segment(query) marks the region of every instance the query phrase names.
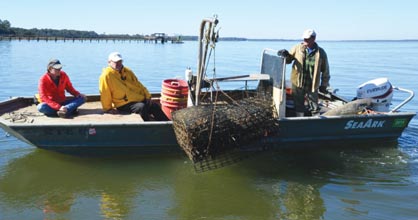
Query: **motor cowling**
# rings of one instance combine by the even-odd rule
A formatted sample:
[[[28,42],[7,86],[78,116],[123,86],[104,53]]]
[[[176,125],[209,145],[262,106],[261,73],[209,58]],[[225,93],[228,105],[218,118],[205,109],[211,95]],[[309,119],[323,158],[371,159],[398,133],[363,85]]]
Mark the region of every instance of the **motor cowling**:
[[[392,101],[393,93],[393,88],[391,84],[387,78],[377,78],[364,83],[357,87],[357,99],[372,98],[372,110],[380,112],[388,112]]]

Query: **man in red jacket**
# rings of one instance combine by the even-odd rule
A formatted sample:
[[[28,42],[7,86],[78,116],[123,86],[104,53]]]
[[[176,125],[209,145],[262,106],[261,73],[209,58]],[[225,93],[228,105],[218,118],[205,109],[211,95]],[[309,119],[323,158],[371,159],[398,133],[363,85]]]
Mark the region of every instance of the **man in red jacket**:
[[[77,91],[73,86],[68,76],[62,69],[62,65],[59,60],[55,59],[51,59],[47,66],[47,71],[40,79],[38,88],[39,92],[39,96],[41,103],[37,106],[38,110],[48,116],[58,116],[63,118],[67,118],[72,116],[76,112],[77,108],[83,104],[86,100],[86,96]],[[73,95],[76,98],[70,99],[66,99],[65,92],[66,91]]]

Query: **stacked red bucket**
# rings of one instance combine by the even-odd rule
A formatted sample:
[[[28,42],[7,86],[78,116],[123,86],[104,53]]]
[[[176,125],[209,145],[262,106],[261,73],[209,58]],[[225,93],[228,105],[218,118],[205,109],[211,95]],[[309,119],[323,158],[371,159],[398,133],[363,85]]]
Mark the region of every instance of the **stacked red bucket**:
[[[186,81],[178,79],[165,79],[167,80],[163,80],[162,87],[160,102],[161,103],[161,107],[163,111],[170,120],[172,119],[171,113],[174,111],[187,107],[188,89],[188,85]]]

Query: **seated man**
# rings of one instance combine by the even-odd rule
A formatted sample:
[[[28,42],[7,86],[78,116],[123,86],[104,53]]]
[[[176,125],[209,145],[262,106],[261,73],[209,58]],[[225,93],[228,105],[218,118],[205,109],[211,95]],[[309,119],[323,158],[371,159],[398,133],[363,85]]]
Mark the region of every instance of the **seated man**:
[[[78,107],[85,103],[86,99],[85,95],[80,93],[73,87],[71,82],[68,76],[65,72],[61,70],[62,66],[59,60],[55,59],[51,59],[47,66],[47,71],[40,79],[38,88],[39,92],[39,98],[40,103],[37,107],[38,111],[48,116],[58,116],[63,118],[67,118],[72,116],[76,111]],[[66,100],[65,91],[67,91],[76,98]]]
[[[104,68],[99,80],[99,89],[101,97],[101,102],[104,112],[114,114],[118,113],[119,111],[123,113],[136,113],[141,115],[144,121],[149,121],[152,115],[154,120],[161,121],[165,121],[169,120],[161,109],[159,105],[156,103],[151,102],[151,95],[147,89],[142,84],[131,70],[122,64],[123,60],[121,54],[117,52],[112,52],[108,58],[108,66]]]

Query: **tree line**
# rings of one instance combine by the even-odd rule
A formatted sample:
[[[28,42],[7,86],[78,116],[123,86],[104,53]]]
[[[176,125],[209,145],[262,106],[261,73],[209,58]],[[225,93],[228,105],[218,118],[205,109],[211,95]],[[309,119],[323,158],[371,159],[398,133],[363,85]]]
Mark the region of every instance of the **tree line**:
[[[100,36],[100,35],[93,31],[83,31],[63,29],[64,30],[46,29],[36,29],[38,28],[26,29],[22,28],[12,27],[10,22],[7,20],[0,20],[0,35],[4,36],[19,37],[54,37],[77,38],[96,38]]]
[[[60,30],[54,29],[39,29],[37,28],[27,29],[15,27],[12,27],[10,22],[7,20],[0,20],[0,36],[13,37],[51,37],[56,38],[54,37],[63,38],[107,38],[130,39],[143,39],[145,35],[134,34],[136,35],[120,34],[98,34],[93,31],[84,31],[64,29]],[[195,36],[181,36],[182,40],[195,40],[198,38]]]
[[[37,28],[27,29],[15,27],[12,27],[10,22],[7,20],[0,20],[0,36],[11,37],[23,37],[21,38],[30,37],[46,37],[57,38],[55,37],[62,38],[107,38],[130,39],[142,39],[146,36],[137,34],[136,35],[120,34],[98,34],[93,31],[84,31],[64,29],[60,30],[54,29],[39,29]],[[226,37],[228,38],[221,38],[221,40],[227,41],[229,40],[234,41],[238,40],[239,41],[248,40],[245,38]],[[196,36],[181,36],[181,40],[196,40],[199,38]]]

